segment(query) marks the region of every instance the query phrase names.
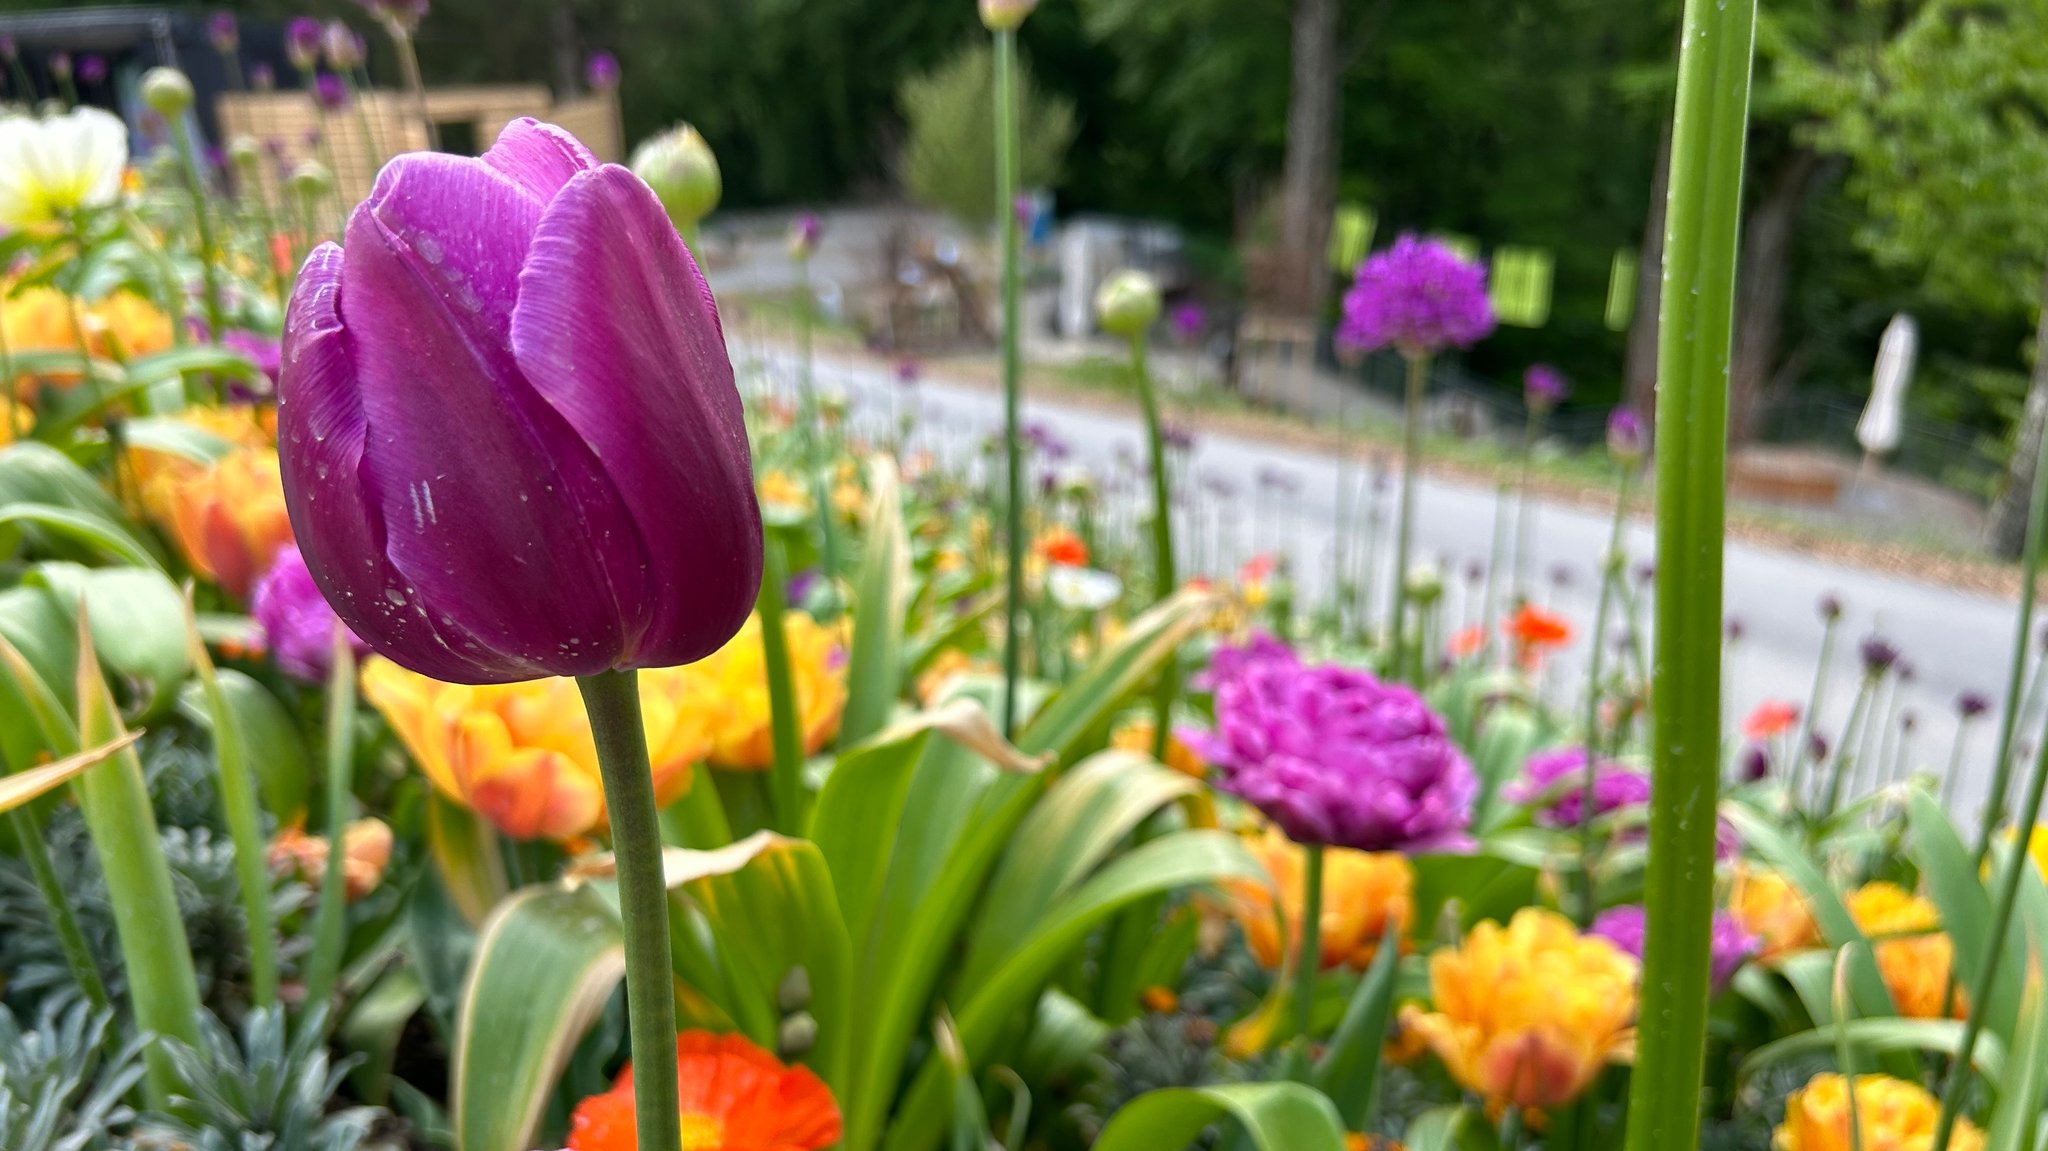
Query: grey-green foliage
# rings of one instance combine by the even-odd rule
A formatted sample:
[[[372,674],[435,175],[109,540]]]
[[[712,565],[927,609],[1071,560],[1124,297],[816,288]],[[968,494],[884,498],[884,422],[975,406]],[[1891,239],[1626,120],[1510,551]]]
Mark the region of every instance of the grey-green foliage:
[[[901,178],[909,193],[921,203],[949,212],[966,223],[993,224],[996,211],[992,49],[978,44],[958,53],[931,73],[906,81],[899,96],[909,128],[901,159]],[[1027,188],[1055,183],[1076,129],[1074,109],[1070,101],[1040,94],[1020,63],[1018,79],[1019,122],[1019,187]]]
[[[144,1043],[133,1039],[117,1048],[110,1048],[111,1013],[90,1011],[82,1002],[65,1011],[43,1010],[31,1028],[23,1029],[12,1013],[0,1006],[0,1147],[12,1151],[101,1151],[122,1145],[116,1132],[135,1117],[122,1101],[143,1073],[139,1058]]]
[[[171,1039],[163,1044],[188,1091],[172,1101],[177,1117],[152,1116],[143,1121],[145,1136],[169,1136],[196,1151],[353,1151],[367,1147],[366,1140],[385,1113],[376,1108],[360,1107],[329,1111],[329,1102],[355,1060],[332,1061],[324,1043],[324,1011],[314,1010],[301,1019],[296,1034],[292,1034],[281,1006],[251,1011],[244,1019],[238,1036],[210,1014],[202,1019],[202,1042],[195,1048]]]
[[[1803,53],[1795,37],[1765,35],[1759,46],[1776,57],[1782,98],[1807,108],[1820,119],[1811,132],[1815,145],[1851,159],[1850,192],[1865,203],[1868,215],[1857,240],[1883,263],[1923,270],[1927,294],[1951,306],[2008,314],[2028,309],[2039,297],[2044,253],[2048,248],[2048,121],[2048,7],[2037,0],[1924,0],[1904,6],[1859,0],[1861,10],[1889,14],[1898,21],[1861,49],[1818,56]]]

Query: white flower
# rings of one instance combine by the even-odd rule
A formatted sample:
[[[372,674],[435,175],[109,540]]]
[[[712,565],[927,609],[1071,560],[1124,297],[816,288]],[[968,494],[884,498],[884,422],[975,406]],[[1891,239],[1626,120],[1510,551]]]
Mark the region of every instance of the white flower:
[[[1121,581],[1112,573],[1095,569],[1056,565],[1047,574],[1048,590],[1054,601],[1064,608],[1071,610],[1094,611],[1107,607],[1120,596],[1122,589]]]
[[[41,119],[25,116],[0,118],[0,228],[19,229],[50,223],[72,210],[111,205],[120,193],[122,174],[128,160],[128,133],[121,119],[96,108],[80,108],[61,115]]]

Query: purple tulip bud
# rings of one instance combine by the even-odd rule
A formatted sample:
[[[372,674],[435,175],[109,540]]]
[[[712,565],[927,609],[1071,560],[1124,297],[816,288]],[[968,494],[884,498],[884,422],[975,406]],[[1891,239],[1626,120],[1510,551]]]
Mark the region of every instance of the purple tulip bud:
[[[339,75],[332,73],[321,73],[316,77],[314,85],[314,98],[321,108],[331,112],[347,107],[349,93],[347,87]]]
[[[1540,363],[1529,366],[1524,375],[1525,401],[1530,408],[1542,411],[1548,411],[1564,399],[1568,392],[1568,382],[1562,372],[1553,366]]]
[[[1710,947],[1710,982],[1712,991],[1717,994],[1726,988],[1738,969],[1760,951],[1761,941],[1748,933],[1733,915],[1723,910],[1713,914]],[[1590,927],[1590,934],[1607,939],[1623,952],[1641,959],[1646,932],[1646,909],[1640,905],[1625,905],[1613,908],[1600,914]]]
[[[58,51],[50,54],[47,60],[47,67],[50,74],[54,79],[62,81],[71,77],[73,73],[73,59],[69,52]]]
[[[77,62],[77,75],[81,84],[97,86],[106,80],[109,68],[107,60],[102,56],[95,54],[89,54],[80,57]]]
[[[266,647],[275,663],[288,675],[309,682],[325,681],[332,665],[334,629],[345,627],[320,591],[299,548],[287,544],[255,586],[251,602],[252,612],[263,634]],[[366,650],[360,639],[350,631],[347,640],[359,656]]]
[[[1965,720],[1974,719],[1986,713],[1990,707],[1990,702],[1983,693],[1973,690],[1966,690],[1958,695],[1955,706],[1960,717]]]
[[[323,243],[308,259],[288,307],[278,430],[284,487],[294,531],[316,581],[343,620],[375,650],[414,670],[449,682],[484,683],[689,663],[719,648],[744,623],[760,587],[762,535],[741,404],[711,291],[652,191],[623,167],[602,163],[564,130],[525,118],[511,123],[483,158],[412,152],[389,162],[347,224],[344,246]],[[420,387],[422,365],[433,365],[433,387]]]
[[[259,62],[251,65],[248,76],[251,87],[257,91],[269,91],[275,87],[275,72],[272,66],[267,63]]]
[[[621,69],[617,57],[609,51],[599,51],[591,54],[586,61],[585,77],[587,86],[593,91],[604,92],[616,89],[621,79]]]
[[[1610,414],[1606,431],[1607,446],[1611,455],[1624,466],[1632,466],[1641,461],[1647,450],[1647,442],[1644,428],[1640,419],[1632,409],[1625,407],[1616,407]]]
[[[231,11],[220,10],[213,13],[208,19],[208,37],[216,52],[224,56],[233,55],[237,50],[239,42],[239,31],[237,19]]]
[[[312,69],[318,60],[322,47],[324,28],[319,20],[306,16],[292,18],[287,27],[286,36],[286,51],[288,58],[295,68],[303,72]]]

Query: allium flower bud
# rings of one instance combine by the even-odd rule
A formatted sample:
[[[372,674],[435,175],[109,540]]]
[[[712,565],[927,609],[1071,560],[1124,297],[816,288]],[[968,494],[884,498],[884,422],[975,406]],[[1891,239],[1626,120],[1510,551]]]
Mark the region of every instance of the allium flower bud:
[[[1408,570],[1406,581],[1409,598],[1421,607],[1435,602],[1441,595],[1443,590],[1442,574],[1437,565],[1424,561],[1413,564]]]
[[[336,20],[328,23],[323,31],[322,48],[328,67],[341,72],[349,71],[361,65],[365,57],[365,47],[361,38],[343,22]]]
[[[275,86],[275,71],[269,63],[259,62],[251,66],[249,72],[249,81],[252,88],[256,91],[263,92],[272,90]]]
[[[1038,0],[979,0],[979,8],[982,21],[990,31],[1015,31],[1037,7]]]
[[[1966,720],[1975,718],[1982,715],[1990,709],[1989,700],[1980,692],[1973,690],[1965,690],[1956,698],[1956,709],[1960,717]]]
[[[50,54],[45,65],[52,78],[61,81],[69,79],[73,74],[73,59],[69,52],[59,51]]]
[[[689,232],[718,205],[722,190],[720,171],[713,151],[693,127],[684,124],[644,141],[632,154],[629,168],[654,191],[677,231]]]
[[[159,66],[150,69],[141,80],[141,93],[145,104],[168,120],[177,120],[191,107],[194,99],[194,91],[190,80],[181,72],[174,68]]]
[[[348,88],[340,76],[330,72],[323,72],[316,77],[314,85],[314,99],[322,109],[330,112],[342,110],[348,103]]]
[[[259,162],[261,155],[261,147],[255,139],[247,135],[238,135],[229,141],[227,154],[230,161],[236,169],[245,172],[251,170]]]
[[[307,159],[294,167],[288,178],[288,184],[294,193],[306,199],[316,199],[331,193],[334,188],[334,180],[330,171],[316,160]]]
[[[105,57],[97,54],[88,54],[79,59],[77,68],[79,80],[82,84],[96,86],[104,82],[108,75],[108,63]]]
[[[209,39],[216,52],[223,56],[233,55],[237,51],[239,40],[238,23],[234,14],[225,10],[213,12],[208,21],[208,33]]]
[[[1524,373],[1525,403],[1534,410],[1549,411],[1564,399],[1568,391],[1568,383],[1563,373],[1551,365],[1538,363],[1530,366]]]
[[[317,62],[321,53],[324,31],[321,21],[307,16],[292,18],[288,25],[285,38],[287,57],[294,67],[302,72],[311,70]]]
[[[586,61],[585,74],[586,84],[592,91],[607,92],[617,88],[621,78],[621,69],[617,57],[609,51],[599,51],[591,54]]]
[[[520,119],[479,159],[415,152],[392,159],[347,224],[344,247],[324,243],[309,257],[287,310],[278,428],[287,503],[309,569],[339,616],[376,651],[413,670],[447,682],[481,684],[691,663],[719,649],[745,623],[761,582],[762,532],[741,405],[711,291],[653,193],[624,168],[600,163],[569,133]],[[420,387],[421,365],[433,365],[433,387]]]
[[[1094,303],[1098,325],[1106,333],[1131,339],[1140,338],[1158,319],[1163,307],[1159,289],[1152,277],[1141,271],[1127,269],[1113,274],[1102,283],[1096,294]]]
[[[1830,623],[1839,620],[1843,613],[1843,604],[1839,596],[1833,593],[1824,593],[1817,602],[1816,610],[1823,622]]]
[[[816,213],[804,212],[797,215],[792,221],[789,234],[788,244],[791,255],[798,259],[807,259],[815,253],[822,235],[822,221]]]
[[[1631,467],[1640,462],[1648,449],[1642,422],[1633,410],[1626,407],[1617,407],[1610,414],[1605,435],[1609,452],[1623,467]]]

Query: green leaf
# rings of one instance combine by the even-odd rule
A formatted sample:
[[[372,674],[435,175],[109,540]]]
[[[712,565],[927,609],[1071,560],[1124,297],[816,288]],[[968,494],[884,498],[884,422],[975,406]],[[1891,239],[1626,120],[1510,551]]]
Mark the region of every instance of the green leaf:
[[[183,420],[164,417],[145,417],[129,421],[124,425],[123,435],[129,447],[162,453],[202,465],[213,463],[234,449],[235,444],[219,434]]]
[[[1883,1018],[1879,1019],[1852,1019],[1844,1025],[1832,1023],[1769,1043],[1750,1053],[1741,1063],[1738,1074],[1744,1079],[1765,1068],[1806,1056],[1832,1053],[1842,1030],[1846,1029],[1847,1038],[1863,1049],[1879,1053],[1920,1052],[1953,1055],[1962,1036],[1963,1022],[1954,1020]],[[1982,1074],[1994,1081],[2002,1075],[2007,1065],[2005,1045],[1993,1034],[1981,1034],[1972,1062]],[[1825,960],[1833,961],[1825,952],[1815,952]]]
[[[1339,1026],[1315,1064],[1310,1083],[1338,1104],[1342,1118],[1348,1130],[1361,1130],[1376,1090],[1384,1040],[1388,1029],[1396,989],[1400,947],[1398,922],[1389,922],[1373,961],[1354,993]]]
[[[1122,638],[1050,697],[1022,729],[1016,742],[1025,752],[1049,752],[1064,760],[1132,694],[1171,660],[1181,643],[1201,627],[1217,600],[1209,593],[1187,588],[1160,602],[1132,621]]]
[[[1744,843],[1763,857],[1803,894],[1828,945],[1836,949],[1854,944],[1849,971],[1849,990],[1858,1015],[1870,1020],[1898,1015],[1863,932],[1857,927],[1842,898],[1811,857],[1786,834],[1757,813],[1736,803],[1722,807],[1722,814],[1734,824]]]
[[[1472,764],[1481,785],[1474,806],[1473,827],[1490,830],[1506,811],[1496,811],[1496,802],[1502,786],[1519,775],[1540,737],[1540,727],[1535,711],[1520,704],[1504,702],[1494,707],[1483,720]]]
[[[2008,1075],[1994,1079],[1998,1084],[1998,1105],[1992,1119],[1985,1151],[2033,1151],[2044,1104],[2048,1104],[2048,1008],[2044,1008],[2038,948],[2028,952],[2029,973],[2019,1015],[2014,1044],[2016,1058],[2008,1063]],[[1987,1069],[1986,1078],[1994,1078]]]
[[[537,886],[523,889],[501,902],[485,924],[478,942],[458,1015],[452,1058],[450,1100],[459,1151],[527,1151],[555,1083],[576,1045],[623,978],[625,970],[623,934],[614,909],[589,887]]]
[[[149,684],[150,694],[141,712],[144,717],[155,715],[172,700],[194,665],[184,629],[185,597],[160,569],[136,567],[88,568],[72,563],[50,562],[36,566],[28,582],[48,588],[58,603],[68,607],[83,602],[91,622],[94,646],[108,671]]]
[[[1335,1108],[1323,1094],[1297,1083],[1276,1082],[1156,1090],[1136,1098],[1112,1116],[1094,1145],[1094,1151],[1178,1151],[1191,1145],[1204,1130],[1224,1119],[1234,1120],[1259,1151],[1343,1151],[1343,1131]]]
[[[96,552],[135,566],[161,568],[159,559],[115,518],[111,519],[91,512],[49,504],[22,501],[0,505],[0,527],[19,526],[37,529],[55,538],[87,546]]]
[[[450,901],[472,925],[481,924],[510,889],[496,831],[468,809],[430,788],[427,793],[427,838],[429,851]]]
[[[911,595],[910,546],[905,528],[895,465],[886,456],[873,456],[868,466],[870,495],[861,568],[856,581],[852,639],[848,660],[848,694],[841,725],[841,742],[850,744],[864,739],[885,726],[898,698],[903,667],[902,646],[907,609]]]
[[[58,733],[71,724],[65,706],[50,684],[70,682],[76,662],[76,628],[69,616],[44,589],[17,587],[0,591],[0,699],[0,763],[23,766],[34,763],[42,752],[58,753],[66,738]]]
[[[264,809],[281,825],[304,821],[308,806],[310,757],[299,729],[282,703],[254,678],[231,667],[217,670],[218,684],[225,707],[242,734],[242,746],[248,750],[250,767],[255,772]],[[188,686],[184,700],[187,710],[210,727],[213,720],[198,691]]]
[[[937,1053],[946,1066],[952,1085],[949,1151],[987,1151],[993,1141],[980,1091],[950,1019],[942,1013],[934,1025],[934,1042]]]
[[[82,751],[57,761],[0,777],[0,812],[11,811],[32,801],[79,776],[89,769],[128,747],[139,737],[139,733],[130,733],[108,744]]]
[[[1425,1111],[1410,1122],[1403,1142],[1409,1151],[1449,1151],[1461,1145],[1467,1128],[1484,1129],[1488,1126],[1467,1107],[1459,1105],[1442,1105]]]
[[[1988,957],[1992,902],[1978,871],[1975,860],[1934,798],[1922,789],[1909,791],[1907,808],[1913,856],[1930,897],[1939,911],[1941,923],[1954,944],[1956,974],[1962,987],[1974,986],[1976,974]],[[2002,1038],[2011,1040],[2019,1008],[2022,974],[2017,963],[2001,963],[1990,1001],[1984,1005],[1986,1027]],[[2025,954],[2025,934],[2021,923],[2012,923],[2007,938],[2008,955]]]
[[[427,991],[417,972],[408,966],[390,967],[351,1008],[336,1030],[335,1039],[341,1049],[363,1057],[348,1077],[359,1098],[366,1103],[380,1106],[389,1100],[398,1043],[407,1024],[425,1003]]]

